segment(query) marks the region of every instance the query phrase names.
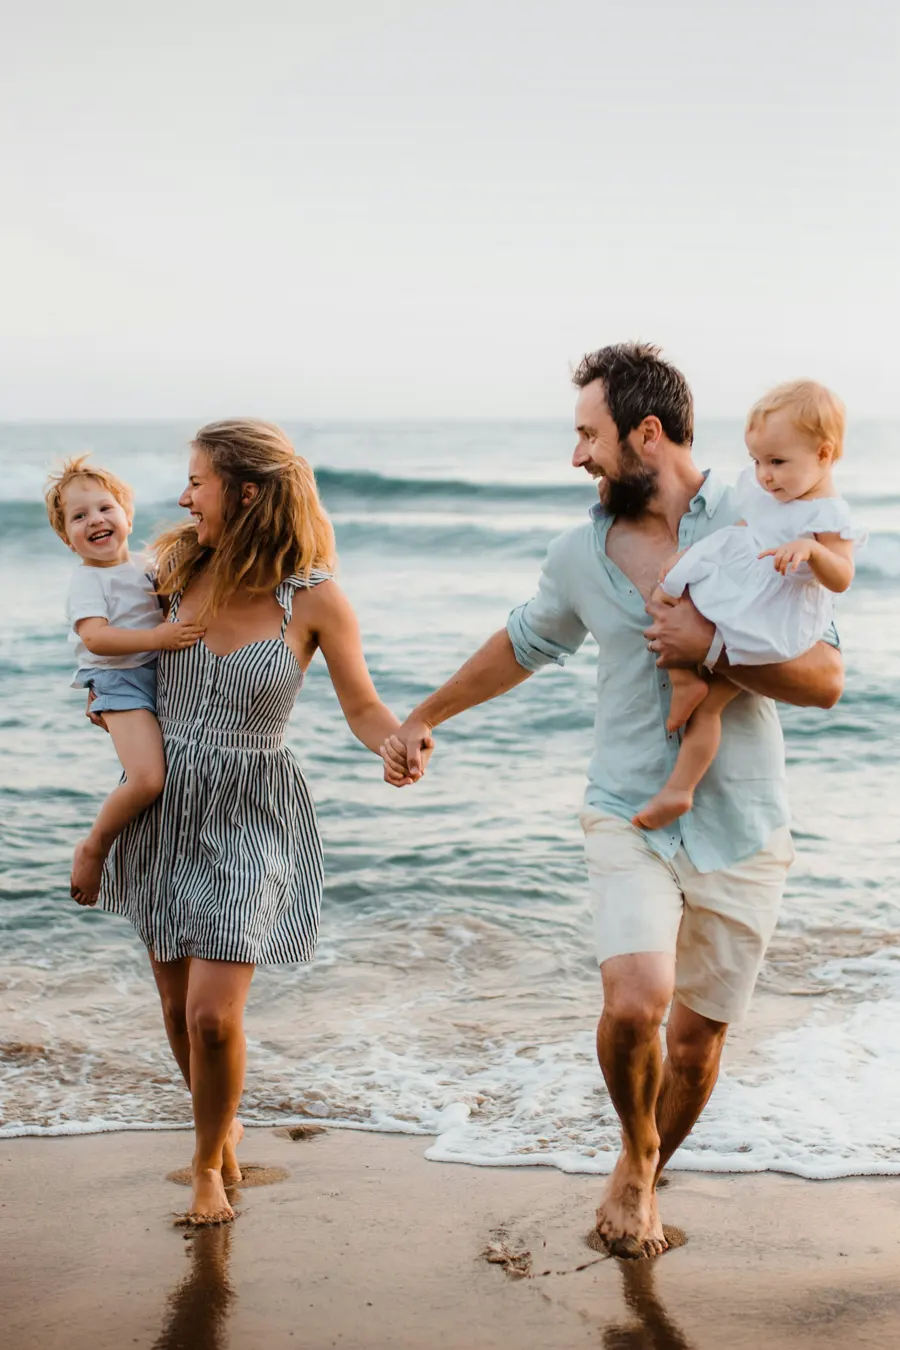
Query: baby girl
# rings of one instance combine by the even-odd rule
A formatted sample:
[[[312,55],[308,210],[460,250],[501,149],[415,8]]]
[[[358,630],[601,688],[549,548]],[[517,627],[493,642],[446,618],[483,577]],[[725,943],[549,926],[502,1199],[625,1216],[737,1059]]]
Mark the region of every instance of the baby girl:
[[[98,896],[103,863],[116,836],[164,790],[165,762],[162,737],[156,718],[156,659],[158,651],[193,645],[205,630],[197,625],[166,623],[150,575],[129,555],[128,544],[133,518],[133,500],[130,488],[109,471],[86,465],[87,455],[64,462],[60,473],[51,476],[46,495],[48,515],[55,532],[82,561],[72,574],[67,603],[67,614],[77,665],[72,687],[88,688],[95,695],[91,711],[102,716],[125,774],[122,783],[107,797],[89,835],[76,847],[71,880],[71,895],[81,904],[94,904]]]
[[[679,753],[667,784],[633,819],[633,825],[647,829],[661,828],[692,808],[694,791],[716,755],[720,741],[722,710],[741,691],[725,677],[710,673],[724,647],[732,666],[783,663],[811,649],[830,627],[833,611],[832,593],[846,592],[854,577],[854,547],[862,542],[866,533],[853,528],[847,503],[835,493],[833,467],[842,454],[845,416],[843,405],[829,390],[809,380],[777,386],[750,410],[744,436],[753,464],[740,478],[739,497],[742,520],[709,536],[666,562],[654,599],[676,605],[687,587],[694,605],[718,630],[707,660],[708,676],[693,670],[671,670],[672,697],[667,730],[685,727]]]

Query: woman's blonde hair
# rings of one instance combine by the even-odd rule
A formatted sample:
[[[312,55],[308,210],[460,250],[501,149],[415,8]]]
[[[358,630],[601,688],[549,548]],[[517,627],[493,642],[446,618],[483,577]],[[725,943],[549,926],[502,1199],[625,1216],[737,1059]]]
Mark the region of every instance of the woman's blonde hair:
[[[129,486],[108,470],[88,464],[89,452],[81,455],[64,460],[59,471],[50,473],[45,491],[45,501],[50,524],[63,542],[71,547],[65,526],[65,511],[64,494],[66,489],[74,483],[96,482],[107,491],[122,508],[130,521],[133,517],[133,492]]]
[[[224,482],[224,535],[214,550],[199,544],[196,524],[190,521],[163,534],[154,542],[161,594],[170,595],[183,590],[202,567],[213,579],[205,613],[213,613],[241,587],[252,593],[272,592],[286,578],[297,573],[306,576],[313,570],[333,571],[336,562],[333,529],[319,498],[314,475],[309,463],[297,453],[283,431],[274,424],[251,419],[218,421],[200,428],[191,445],[206,455],[213,473]],[[249,502],[242,501],[243,488],[253,483],[258,489]]]
[[[844,404],[837,396],[824,386],[812,380],[798,380],[778,385],[757,401],[748,414],[745,431],[752,431],[771,414],[786,410],[797,429],[815,439],[818,445],[824,442],[832,444],[834,461],[842,456],[846,414]]]

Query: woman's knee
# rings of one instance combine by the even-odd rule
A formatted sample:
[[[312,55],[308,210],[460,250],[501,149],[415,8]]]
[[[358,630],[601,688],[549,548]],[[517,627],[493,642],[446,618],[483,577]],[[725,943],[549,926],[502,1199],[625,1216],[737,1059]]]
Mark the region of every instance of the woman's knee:
[[[188,1029],[187,1014],[184,999],[174,995],[169,996],[161,992],[160,996],[164,1020],[169,1033],[178,1036],[186,1035]]]
[[[225,1044],[241,1031],[240,1017],[236,1019],[232,1009],[201,1003],[189,1009],[188,1020],[188,1027],[192,1043],[207,1049],[216,1049]]]

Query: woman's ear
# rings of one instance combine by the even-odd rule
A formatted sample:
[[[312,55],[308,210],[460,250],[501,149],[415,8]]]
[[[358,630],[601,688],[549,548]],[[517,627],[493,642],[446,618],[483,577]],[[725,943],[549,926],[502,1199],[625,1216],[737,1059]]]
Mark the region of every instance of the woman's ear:
[[[259,485],[252,482],[242,483],[241,492],[241,505],[245,507],[251,505],[258,495],[259,491]]]

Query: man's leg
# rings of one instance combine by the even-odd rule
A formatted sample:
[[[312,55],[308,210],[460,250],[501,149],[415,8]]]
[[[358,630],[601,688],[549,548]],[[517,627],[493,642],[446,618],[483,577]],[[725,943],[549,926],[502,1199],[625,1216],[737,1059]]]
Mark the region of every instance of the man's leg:
[[[720,1061],[727,1031],[727,1023],[714,1021],[691,1010],[676,999],[671,1006],[666,1033],[667,1056],[664,1062],[656,1112],[656,1122],[660,1142],[657,1178],[672,1155],[688,1135],[708,1102],[718,1077]]]
[[[657,1124],[657,1104],[663,1078],[662,1055],[659,1029],[675,987],[675,958],[667,953],[651,952],[611,957],[601,967],[604,991],[604,1007],[597,1033],[597,1055],[613,1103],[622,1124],[622,1150],[597,1212],[597,1229],[614,1254],[626,1256],[657,1255],[667,1248],[656,1204],[655,1189],[660,1157],[660,1136]]]

